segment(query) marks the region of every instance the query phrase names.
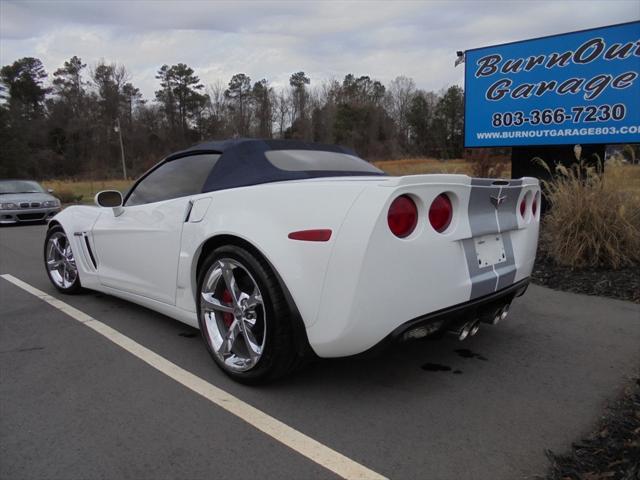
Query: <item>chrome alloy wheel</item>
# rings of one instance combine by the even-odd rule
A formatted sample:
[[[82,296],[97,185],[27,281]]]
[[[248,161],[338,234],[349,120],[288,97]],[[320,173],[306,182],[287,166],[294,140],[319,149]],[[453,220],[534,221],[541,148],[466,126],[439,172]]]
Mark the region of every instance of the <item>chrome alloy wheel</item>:
[[[78,273],[76,264],[71,247],[67,238],[63,232],[60,231],[52,234],[47,243],[46,256],[46,264],[51,279],[59,288],[66,289],[72,287],[77,278]]]
[[[260,290],[254,278],[242,264],[232,258],[220,258],[213,263],[206,274],[200,294],[200,305],[205,327],[205,334],[216,357],[230,370],[241,372],[251,369],[258,363],[264,351],[266,336],[266,314]]]

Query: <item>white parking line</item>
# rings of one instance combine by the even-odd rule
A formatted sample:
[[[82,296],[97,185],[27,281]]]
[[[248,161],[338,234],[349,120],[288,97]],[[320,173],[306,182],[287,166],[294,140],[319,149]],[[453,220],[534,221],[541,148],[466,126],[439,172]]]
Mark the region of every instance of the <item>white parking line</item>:
[[[2,274],[1,277],[37,297],[90,328],[125,350],[189,389],[236,416],[281,443],[325,468],[346,479],[382,479],[386,478],[274,418],[173,363],[110,327],[79,310],[53,297],[9,274]]]

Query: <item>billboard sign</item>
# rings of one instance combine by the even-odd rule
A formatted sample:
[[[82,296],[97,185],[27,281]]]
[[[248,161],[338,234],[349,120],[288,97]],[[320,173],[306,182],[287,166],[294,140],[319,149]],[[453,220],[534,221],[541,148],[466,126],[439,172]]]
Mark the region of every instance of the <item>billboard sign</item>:
[[[582,144],[640,143],[640,21],[465,51],[465,147],[475,147]]]

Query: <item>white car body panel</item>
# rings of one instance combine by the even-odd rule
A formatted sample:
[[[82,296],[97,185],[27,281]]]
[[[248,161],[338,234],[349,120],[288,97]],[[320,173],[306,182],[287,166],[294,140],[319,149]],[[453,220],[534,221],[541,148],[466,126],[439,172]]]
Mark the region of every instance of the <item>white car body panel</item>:
[[[472,282],[461,244],[462,240],[472,238],[467,206],[469,202],[471,188],[469,176],[429,175],[403,178],[389,184],[392,194],[385,189],[369,190],[361,197],[339,233],[328,270],[317,322],[307,331],[310,342],[319,356],[334,357],[349,355],[354,351],[363,351],[373,346],[403,322],[467,301],[471,298]],[[514,282],[530,276],[533,267],[538,236],[538,218],[531,222],[522,222],[517,229],[502,233],[512,237],[517,275]],[[420,220],[414,232],[405,239],[396,238],[386,225],[386,213],[392,200],[402,194],[408,194],[417,199]],[[436,196],[447,191],[453,199],[454,216],[448,229],[442,234],[432,230],[427,219],[428,207]],[[524,190],[538,192],[538,180],[524,179]],[[380,213],[373,219],[366,211],[373,207]],[[364,246],[356,250],[353,245]]]
[[[358,354],[372,347],[405,322],[429,313],[469,301],[474,296],[499,289],[531,276],[538,238],[539,212],[533,217],[528,209],[524,219],[514,212],[525,194],[539,195],[538,180],[531,178],[512,180],[503,190],[513,214],[503,216],[511,223],[502,229],[492,226],[499,216],[486,206],[490,193],[504,188],[462,175],[423,175],[402,177],[339,177],[289,181],[220,190],[152,204],[124,208],[118,217],[111,208],[69,207],[53,219],[64,227],[76,253],[82,286],[115,295],[197,327],[196,304],[196,271],[203,245],[214,236],[229,235],[247,241],[272,265],[292,297],[302,319],[311,348],[322,358]],[[497,265],[504,270],[473,274],[469,244],[477,235],[500,233],[512,252],[508,265]],[[401,194],[409,194],[418,205],[419,221],[415,231],[405,239],[396,238],[387,227],[387,211],[391,202]],[[454,216],[449,228],[441,235],[432,229],[427,218],[430,201],[445,191],[453,200]],[[328,242],[295,241],[286,237],[290,232],[311,229],[332,229],[332,236]],[[476,216],[469,213],[477,202],[483,210]],[[87,243],[96,259],[97,269],[91,264]]]
[[[195,269],[200,248],[206,240],[216,235],[233,235],[249,242],[267,259],[281,277],[289,290],[306,325],[315,319],[326,267],[331,253],[333,242],[298,242],[287,239],[288,232],[314,228],[327,228],[338,231],[345,214],[345,210],[365,187],[366,181],[332,182],[331,194],[328,199],[326,182],[307,180],[277,183],[220,191],[208,195],[212,199],[205,220],[197,222],[188,221],[184,228],[180,272],[178,278],[178,304],[184,308],[195,310],[194,296],[196,278],[190,274]]]
[[[169,304],[175,304],[177,275],[182,229],[190,198],[178,198],[144,205],[139,205],[124,208],[121,215],[116,216],[110,211],[102,212],[93,226],[92,235],[96,250],[99,265],[98,274],[102,285],[138,295]]]

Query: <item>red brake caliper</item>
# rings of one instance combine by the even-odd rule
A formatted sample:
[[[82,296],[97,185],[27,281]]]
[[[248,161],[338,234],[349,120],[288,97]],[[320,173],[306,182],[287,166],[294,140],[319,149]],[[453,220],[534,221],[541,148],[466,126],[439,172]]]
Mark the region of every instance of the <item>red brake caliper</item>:
[[[233,300],[232,296],[229,290],[225,289],[222,294],[222,302],[227,305],[232,307]],[[235,316],[231,313],[226,313],[226,311],[223,315],[223,321],[226,327],[229,328],[233,322]]]

